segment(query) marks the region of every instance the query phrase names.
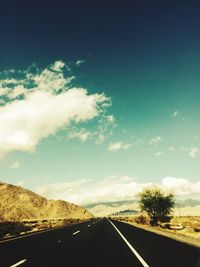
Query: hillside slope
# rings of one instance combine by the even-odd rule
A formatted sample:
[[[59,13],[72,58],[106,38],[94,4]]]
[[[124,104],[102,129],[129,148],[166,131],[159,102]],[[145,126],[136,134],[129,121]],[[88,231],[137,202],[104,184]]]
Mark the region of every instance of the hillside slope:
[[[59,200],[49,200],[29,190],[23,188],[19,186],[15,186],[13,185],[0,182],[0,220],[12,220],[16,221],[36,219],[47,219],[64,218],[68,218],[87,219],[93,217],[93,215],[83,208],[71,203],[65,201]]]

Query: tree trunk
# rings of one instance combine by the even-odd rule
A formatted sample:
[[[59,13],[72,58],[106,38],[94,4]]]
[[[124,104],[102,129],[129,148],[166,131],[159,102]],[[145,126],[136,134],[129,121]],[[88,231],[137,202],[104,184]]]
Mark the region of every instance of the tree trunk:
[[[158,223],[158,217],[157,216],[153,216],[151,220],[151,225],[157,225]]]

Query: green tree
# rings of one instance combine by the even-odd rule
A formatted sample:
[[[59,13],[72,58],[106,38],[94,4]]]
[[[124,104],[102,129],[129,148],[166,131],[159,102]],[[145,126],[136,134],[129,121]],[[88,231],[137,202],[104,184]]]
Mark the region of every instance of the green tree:
[[[147,188],[146,188],[141,192],[138,195],[139,204],[142,211],[146,211],[149,216],[151,220],[151,224],[153,225],[157,225],[159,220],[161,222],[168,221],[169,221],[172,210],[175,204],[174,200],[174,196],[172,193],[168,193],[164,191],[160,188],[156,186],[152,186]]]

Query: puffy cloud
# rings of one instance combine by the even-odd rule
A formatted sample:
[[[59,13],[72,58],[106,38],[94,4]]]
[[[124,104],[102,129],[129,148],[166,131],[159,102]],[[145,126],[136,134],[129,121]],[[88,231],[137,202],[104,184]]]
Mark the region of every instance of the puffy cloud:
[[[108,122],[115,123],[115,119],[113,115],[107,115],[106,118]]]
[[[85,129],[79,129],[81,130],[76,130],[71,132],[69,135],[70,138],[76,138],[80,140],[81,142],[85,142],[91,135],[91,133]]]
[[[62,71],[62,69],[65,65],[66,64],[62,61],[56,61],[51,67],[52,70],[57,71]]]
[[[176,110],[175,110],[172,115],[171,117],[174,119],[180,115],[180,113]]]
[[[71,138],[76,138],[80,140],[82,142],[84,142],[89,139],[93,139],[97,145],[101,144],[107,137],[113,134],[112,132],[114,127],[116,126],[115,120],[113,115],[100,114],[102,115],[100,117],[99,115],[98,123],[96,124],[91,125],[90,130],[83,128],[80,129],[73,125],[73,126],[70,130],[68,136]]]
[[[105,138],[106,138],[104,134],[99,134],[97,137],[96,141],[95,142],[97,145],[102,144],[100,143],[104,142]]]
[[[167,177],[162,180],[161,185],[169,189],[170,190],[175,191],[173,192],[177,195],[187,195],[200,194],[200,181],[194,182],[187,179],[181,178],[169,177]]]
[[[65,77],[64,73],[60,71],[55,72],[50,68],[46,68],[48,69],[45,69],[41,72],[35,75],[27,75],[28,78],[32,80],[35,84],[38,90],[54,93],[54,94],[60,92],[61,90],[65,90],[70,88],[68,87],[73,79],[76,78],[73,76]]]
[[[196,147],[193,147],[188,149],[189,153],[189,156],[195,159],[196,158],[197,158],[199,151],[200,150]]]
[[[87,61],[83,59],[80,59],[76,61],[76,65],[79,66]]]
[[[162,137],[160,136],[155,136],[157,137],[153,137],[149,142],[150,146],[151,145],[162,142]]]
[[[16,150],[25,151],[33,151],[42,139],[55,134],[59,129],[63,129],[72,122],[76,124],[90,120],[101,116],[105,117],[105,112],[110,103],[110,99],[103,94],[88,94],[87,89],[72,87],[71,82],[74,78],[73,76],[69,77],[65,75],[65,63],[58,61],[48,68],[41,71],[37,69],[34,71],[26,71],[18,73],[20,77],[19,80],[5,78],[0,80],[0,93],[4,92],[8,102],[2,102],[0,109],[0,125],[2,125],[0,133],[0,154],[5,154]],[[79,136],[83,136],[81,140],[86,139],[87,132],[79,132]],[[8,86],[12,80],[12,87]],[[13,74],[8,72],[9,77]]]
[[[8,98],[13,99],[15,99],[20,96],[25,95],[26,95],[27,91],[25,87],[22,85],[17,85],[13,90],[9,90],[8,95],[7,93]]]
[[[125,150],[129,149],[132,145],[131,144],[127,144],[122,142],[113,142],[115,143],[110,143],[108,147],[108,151],[115,152],[119,150]]]
[[[179,148],[179,151],[187,153],[188,155],[194,159],[196,159],[198,156],[199,152],[199,148],[197,147],[186,147],[184,144],[183,146]]]
[[[155,157],[159,157],[164,153],[162,152],[156,152],[155,155]]]

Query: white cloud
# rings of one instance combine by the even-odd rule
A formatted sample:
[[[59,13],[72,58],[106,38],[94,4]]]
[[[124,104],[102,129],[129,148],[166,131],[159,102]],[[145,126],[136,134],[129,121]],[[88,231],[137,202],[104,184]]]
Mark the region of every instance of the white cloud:
[[[176,110],[175,110],[172,115],[171,117],[174,119],[175,118],[179,116],[181,114]]]
[[[80,66],[82,64],[86,62],[86,60],[80,59],[81,60],[77,60],[75,64],[78,66]]]
[[[108,151],[114,152],[120,150],[125,150],[129,149],[132,145],[131,144],[127,144],[120,141],[121,142],[118,142],[110,143],[108,147]]]
[[[12,91],[11,89],[7,95],[9,97],[7,98],[14,99],[22,95],[25,95],[27,92],[26,88],[22,85],[17,85]]]
[[[99,145],[104,142],[105,138],[105,135],[100,133],[99,135],[98,133],[98,135],[95,142],[98,146]]]
[[[51,68],[47,68],[40,72],[40,73],[35,75],[29,74],[27,75],[29,79],[31,79],[35,82],[37,90],[54,93],[54,94],[60,92],[58,91],[69,89],[69,86],[72,80],[76,78],[74,76],[66,77],[65,77],[63,72],[53,72]]]
[[[45,184],[37,188],[36,192],[49,198],[58,199],[64,199],[64,200],[83,205],[94,203],[114,201],[118,201],[126,199],[133,199],[134,194],[141,190],[146,184],[140,184],[135,181],[134,182],[134,178],[127,176],[122,176],[120,177],[116,176],[112,176],[106,178],[99,182],[94,183],[89,180],[83,180],[71,182],[61,183]]]
[[[162,137],[160,136],[155,136],[157,137],[153,137],[149,142],[150,146],[151,145],[162,142]]]
[[[198,156],[199,152],[199,148],[197,147],[186,147],[184,144],[183,146],[179,148],[179,151],[187,153],[188,155],[194,159],[196,159]]]
[[[20,86],[16,81],[16,86],[7,90],[7,97],[11,98],[11,101],[4,105],[0,106],[0,125],[2,125],[0,133],[0,154],[5,154],[16,150],[23,151],[34,151],[39,142],[50,135],[54,135],[58,130],[68,126],[72,121],[76,124],[93,119],[97,117],[105,116],[104,113],[107,107],[110,106],[110,99],[103,94],[88,94],[87,89],[72,87],[71,82],[74,77],[65,77],[63,69],[65,66],[64,62],[59,61],[50,66],[50,67],[36,73],[27,71],[23,73],[26,78],[20,80]],[[87,138],[87,132],[82,132],[82,138],[79,132],[80,137],[83,140]],[[7,81],[1,79],[1,85],[8,86]],[[23,98],[19,100],[17,97],[23,93]]]
[[[72,121],[79,122],[89,120],[99,115],[98,105],[106,100],[105,96],[101,95],[87,95],[87,91],[83,89],[78,89],[74,88],[69,90],[64,93],[55,96],[50,94],[47,92],[36,91],[29,95],[26,99],[27,100],[17,101],[0,108],[0,125],[4,125],[0,133],[0,150],[4,152],[8,152],[16,150],[27,151],[33,151],[40,140],[50,135],[55,134],[57,130],[64,127]]]
[[[77,138],[81,141],[84,142],[89,139],[94,140],[95,144],[100,145],[107,137],[113,134],[113,129],[116,125],[115,120],[113,115],[100,114],[97,125],[95,124],[94,124],[91,126],[89,131],[84,128],[78,129],[77,129],[76,125],[75,127],[73,126],[68,135],[71,138]]]
[[[113,175],[115,176],[106,177],[100,181],[84,180],[74,181],[68,182],[44,184],[37,188],[36,192],[49,198],[57,199],[61,199],[82,205],[93,204],[105,202],[125,201],[130,200],[134,200],[136,194],[142,190],[146,187],[153,185],[159,185],[165,189],[174,192],[175,195],[181,197],[181,196],[190,197],[195,195],[198,197],[200,193],[200,181],[194,182],[187,179],[171,177],[166,177],[157,183],[146,183],[137,181],[134,177],[131,177],[127,175],[121,176]]]
[[[115,123],[115,119],[113,115],[107,115],[106,118],[108,122]]]
[[[56,61],[53,65],[52,63],[51,69],[55,71],[62,71],[62,69],[65,65],[66,64],[62,61]]]
[[[174,191],[175,194],[180,196],[185,195],[187,195],[200,194],[200,181],[194,182],[187,179],[181,178],[169,177],[167,177],[163,179],[161,185],[169,189],[170,190]]]
[[[195,159],[197,158],[199,151],[200,150],[196,147],[193,147],[188,149],[189,153],[189,156]]]
[[[91,133],[85,129],[79,129],[81,130],[72,131],[69,135],[70,138],[78,138],[81,142],[85,142],[91,135]]]
[[[155,155],[155,157],[159,157],[164,153],[162,152],[156,152]]]

